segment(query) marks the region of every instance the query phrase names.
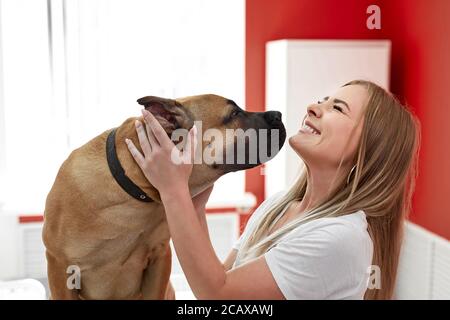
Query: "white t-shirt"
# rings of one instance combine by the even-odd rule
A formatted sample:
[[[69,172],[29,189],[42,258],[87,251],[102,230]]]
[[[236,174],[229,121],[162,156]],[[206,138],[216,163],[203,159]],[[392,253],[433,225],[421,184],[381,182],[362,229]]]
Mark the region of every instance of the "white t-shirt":
[[[294,229],[281,239],[277,245],[264,254],[267,263],[278,286],[286,299],[363,299],[366,290],[372,262],[373,244],[368,232],[366,217],[364,211],[360,210],[354,213],[339,217],[321,218],[306,223]],[[280,192],[263,202],[250,218],[244,231],[240,238],[234,243],[233,248],[239,250],[241,244],[251,232],[273,203],[283,196],[284,192]],[[241,263],[237,260],[232,267],[237,267]]]

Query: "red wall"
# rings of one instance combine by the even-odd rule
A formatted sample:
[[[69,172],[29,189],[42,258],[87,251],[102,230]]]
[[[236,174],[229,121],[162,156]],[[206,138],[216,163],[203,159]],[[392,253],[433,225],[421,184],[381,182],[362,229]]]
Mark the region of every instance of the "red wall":
[[[392,39],[392,51],[391,90],[410,106],[419,117],[422,124],[422,141],[419,173],[414,200],[414,208],[411,219],[415,222],[440,235],[450,239],[450,124],[450,107],[444,94],[450,83],[450,0],[398,0],[392,1],[352,0],[246,0],[246,106],[251,111],[264,111],[265,81],[265,43],[271,40],[292,38],[305,39]],[[245,189],[254,193],[260,203],[264,198],[264,178],[257,168],[246,172],[247,181]],[[369,30],[366,26],[366,8],[373,3],[381,7],[381,30]]]
[[[392,39],[393,45],[392,90],[403,98],[406,103],[414,108],[422,124],[422,139],[419,168],[419,173],[414,200],[414,209],[411,220],[450,240],[450,102],[450,0],[431,0],[399,1],[389,1],[389,8],[386,15],[386,32],[388,37]]]

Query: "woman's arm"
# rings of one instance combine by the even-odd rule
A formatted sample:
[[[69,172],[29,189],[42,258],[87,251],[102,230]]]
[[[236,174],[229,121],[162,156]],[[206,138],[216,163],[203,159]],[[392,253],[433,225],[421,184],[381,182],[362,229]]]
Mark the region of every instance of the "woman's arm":
[[[201,210],[203,211],[195,211],[197,212],[197,216],[200,224],[203,230],[206,234],[208,238],[208,239],[210,242],[210,238],[209,231],[206,219],[206,215],[205,210]]]
[[[205,207],[211,193],[213,189],[214,185],[211,186],[199,194],[195,196],[192,200],[198,219],[202,228],[207,235],[208,237],[209,242],[211,240],[210,239],[208,227],[206,217]]]
[[[164,205],[168,223],[172,239],[176,253],[190,286],[197,298],[204,298],[211,295],[212,292],[223,285],[226,276],[223,266],[217,257],[207,234],[202,227],[197,216],[186,185],[186,188],[181,189],[172,194],[161,194],[161,199]]]
[[[263,256],[237,268],[227,271],[219,260],[206,234],[202,231],[200,223],[195,215],[195,211],[187,189],[180,189],[178,193],[161,195],[164,204],[173,243],[179,260],[187,279],[194,294],[198,299],[283,299],[284,297],[277,285]]]

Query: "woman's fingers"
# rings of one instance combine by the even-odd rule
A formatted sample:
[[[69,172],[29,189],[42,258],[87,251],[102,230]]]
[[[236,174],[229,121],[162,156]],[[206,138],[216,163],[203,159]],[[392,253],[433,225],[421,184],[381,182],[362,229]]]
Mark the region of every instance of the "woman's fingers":
[[[157,145],[159,145],[159,143],[156,138],[149,124],[149,121],[146,120],[147,113],[151,113],[144,109],[141,110],[142,113],[148,138],[152,146]],[[158,123],[159,125],[159,122]]]
[[[135,160],[141,168],[143,168],[145,160],[143,156],[135,146],[131,140],[129,139],[125,139],[125,141],[130,152]]]
[[[151,155],[150,154],[152,150],[152,147],[149,142],[146,131],[142,123],[138,120],[136,120],[135,123],[136,130],[138,137],[140,145],[145,156]]]
[[[142,112],[144,119],[146,122],[150,127],[158,143],[162,146],[170,146],[170,144],[174,144],[172,142],[167,135],[167,134],[160,124],[152,114],[148,111],[144,109],[143,108]]]
[[[159,144],[156,139],[153,132],[147,122],[145,122],[146,131],[151,147],[158,146]]]

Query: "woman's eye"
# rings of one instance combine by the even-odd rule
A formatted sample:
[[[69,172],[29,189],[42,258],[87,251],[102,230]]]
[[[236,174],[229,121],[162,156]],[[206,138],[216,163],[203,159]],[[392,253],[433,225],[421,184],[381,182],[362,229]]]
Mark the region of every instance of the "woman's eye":
[[[340,107],[335,105],[334,108],[338,109],[340,112],[343,112],[343,109]]]

